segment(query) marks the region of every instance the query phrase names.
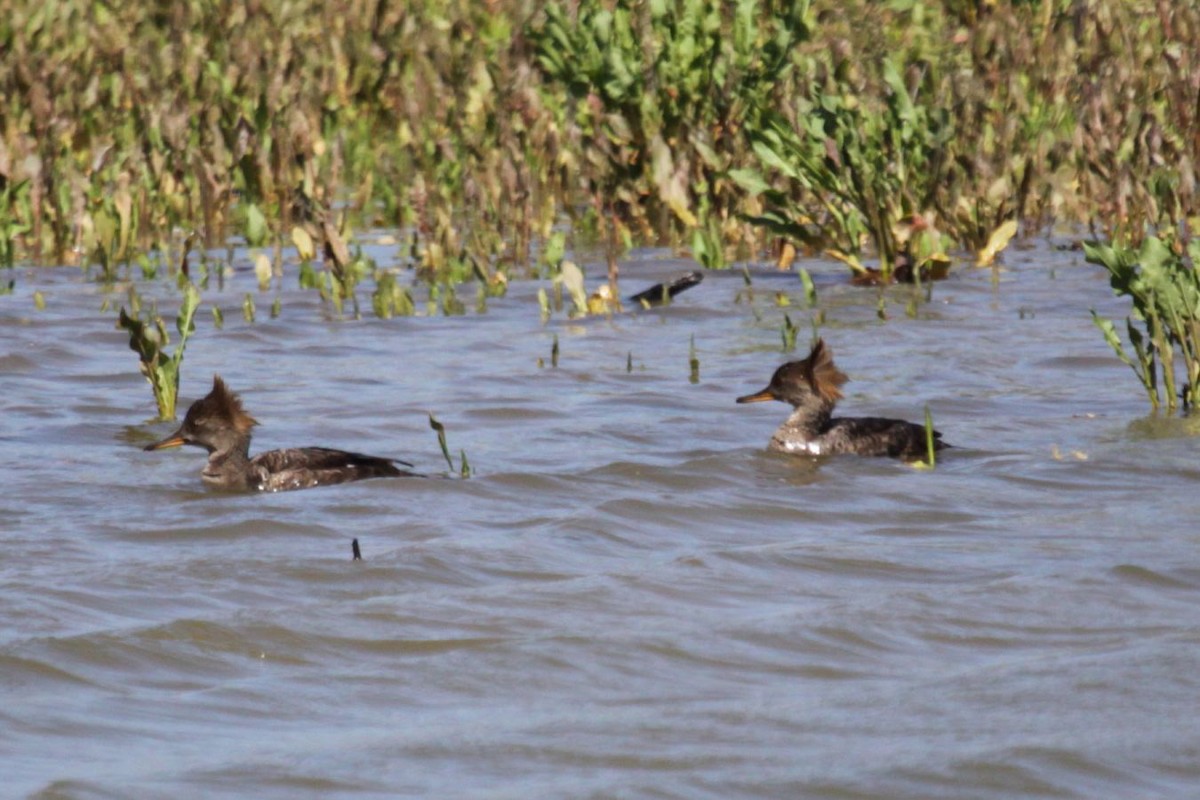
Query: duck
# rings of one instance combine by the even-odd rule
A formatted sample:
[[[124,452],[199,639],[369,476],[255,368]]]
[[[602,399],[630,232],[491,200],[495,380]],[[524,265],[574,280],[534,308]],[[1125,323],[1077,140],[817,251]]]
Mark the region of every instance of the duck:
[[[394,458],[380,457],[322,447],[307,447],[273,450],[249,457],[252,428],[259,423],[245,411],[240,397],[228,387],[219,375],[215,375],[210,393],[191,405],[180,428],[166,438],[146,446],[144,451],[154,451],[186,445],[199,447],[208,451],[208,461],[200,476],[209,488],[226,491],[259,492],[276,492],[302,489],[373,478],[416,476],[396,466],[414,467],[410,463]]]
[[[819,337],[806,358],[786,363],[775,371],[768,385],[761,391],[736,398],[738,404],[778,401],[790,404],[793,408],[791,415],[773,434],[768,449],[775,452],[821,456],[845,454],[892,457],[911,462],[926,458],[928,449],[925,426],[901,420],[876,417],[832,417],[835,406],[843,396],[841,388],[849,379],[835,364],[831,349]],[[933,431],[934,450],[949,448],[939,431]]]

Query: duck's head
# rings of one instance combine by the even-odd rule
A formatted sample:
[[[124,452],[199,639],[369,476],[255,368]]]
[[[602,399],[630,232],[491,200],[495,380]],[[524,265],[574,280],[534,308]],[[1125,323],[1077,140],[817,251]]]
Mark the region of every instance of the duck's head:
[[[786,363],[777,369],[766,388],[758,392],[737,398],[737,403],[751,403],[775,400],[788,403],[794,407],[798,407],[820,403],[834,404],[842,395],[840,388],[849,378],[834,365],[831,351],[819,338],[806,359]]]
[[[192,404],[187,412],[183,423],[177,431],[168,437],[144,448],[148,451],[188,445],[203,447],[210,453],[229,450],[249,440],[251,428],[258,423],[244,411],[239,396],[227,388],[220,376],[214,376],[213,388],[208,395]]]

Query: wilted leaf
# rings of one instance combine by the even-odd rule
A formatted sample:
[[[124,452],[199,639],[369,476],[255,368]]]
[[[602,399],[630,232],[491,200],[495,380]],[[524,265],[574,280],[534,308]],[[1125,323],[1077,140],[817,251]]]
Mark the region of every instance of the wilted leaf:
[[[777,269],[784,271],[790,269],[796,257],[796,248],[789,242],[784,242],[781,248],[776,264]]]
[[[132,230],[132,199],[127,188],[121,188],[116,193],[113,198],[119,221],[119,231],[117,251],[117,255],[121,256],[127,253],[129,240]]]
[[[683,170],[676,170],[671,151],[661,136],[656,136],[651,143],[651,151],[654,180],[661,198],[685,225],[692,227],[697,224],[697,219],[690,209],[690,199],[687,192],[686,175]]]
[[[439,445],[450,470],[453,471],[454,467],[448,448],[444,426],[430,413],[428,413],[430,426],[436,433]]]
[[[309,261],[313,259],[316,254],[315,246],[311,236],[306,228],[299,226],[294,226],[291,232],[291,237],[297,251],[298,257],[303,261]]]
[[[254,261],[255,267],[254,267],[259,289],[263,291],[267,290],[270,286],[272,275],[272,270],[270,260],[265,253],[258,253],[255,257]]]
[[[351,257],[348,248],[332,218],[329,214],[323,223],[323,231],[326,243],[326,257],[332,261],[336,269],[342,269],[350,263]],[[427,255],[435,249],[431,246],[427,251]],[[435,261],[432,266],[436,267],[440,265]]]
[[[573,261],[565,260],[561,263],[560,272],[563,284],[567,290],[575,304],[577,311],[582,314],[586,314],[588,309],[587,294],[584,283],[584,276],[582,271]]]
[[[1008,244],[1018,230],[1018,223],[1014,220],[1007,220],[995,229],[991,235],[986,245],[977,255],[976,266],[985,267],[992,265],[996,257]]]

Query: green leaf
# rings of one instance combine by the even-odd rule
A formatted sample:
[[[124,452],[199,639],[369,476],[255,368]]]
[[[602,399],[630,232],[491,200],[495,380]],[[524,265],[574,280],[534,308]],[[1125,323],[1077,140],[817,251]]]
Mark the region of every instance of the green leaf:
[[[247,243],[253,247],[262,246],[266,241],[269,234],[266,218],[256,204],[250,204],[246,207],[245,216],[245,235]]]
[[[740,187],[751,194],[762,194],[771,191],[771,186],[758,171],[745,168],[738,168],[728,171],[729,177]]]
[[[566,237],[564,233],[560,231],[554,231],[546,241],[542,253],[542,263],[553,266],[559,264],[563,259],[565,255],[565,249]]]

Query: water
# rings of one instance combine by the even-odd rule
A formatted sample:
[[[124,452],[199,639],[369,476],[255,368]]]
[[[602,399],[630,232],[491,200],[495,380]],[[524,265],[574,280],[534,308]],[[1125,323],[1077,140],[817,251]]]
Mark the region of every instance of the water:
[[[877,318],[878,291],[848,287],[838,266],[811,261],[826,321],[821,330],[850,382],[841,412],[922,419],[926,403],[953,449],[932,473],[884,460],[839,458],[818,465],[764,451],[783,405],[735,406],[734,397],[761,388],[779,362],[783,311],[800,326],[803,352],[811,315],[796,277],[757,268],[751,296],[738,272],[712,274],[667,309],[578,322],[539,322],[535,282],[517,282],[481,316],[339,320],[289,274],[278,319],[241,260],[222,291],[208,289],[184,363],[181,410],[221,373],[261,423],[253,449],[316,443],[405,458],[432,474],[448,472],[426,414],[433,411],[477,472],[471,479],[381,480],[279,495],[223,495],[203,491],[200,450],[140,451],[173,426],[154,422],[153,400],[110,310],[125,297],[68,269],[15,270],[16,292],[0,299],[4,502],[0,509],[0,767],[7,797],[812,797],[816,798],[1191,797],[1200,778],[1200,641],[1194,424],[1150,418],[1134,375],[1111,355],[1087,311],[1124,316],[1100,269],[1040,244],[1007,253],[1004,273],[962,268],[909,318],[906,289],[888,291],[887,322]],[[660,251],[638,251],[622,265],[628,293],[691,266]],[[139,287],[172,313],[179,301],[159,283]],[[248,325],[239,314],[244,292],[255,292],[260,319]],[[688,381],[691,337],[700,363],[698,383]],[[224,308],[225,328],[214,329],[208,304]],[[359,538],[366,561],[350,561],[350,539]]]

